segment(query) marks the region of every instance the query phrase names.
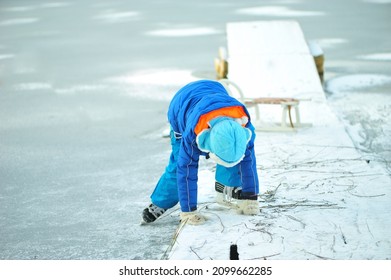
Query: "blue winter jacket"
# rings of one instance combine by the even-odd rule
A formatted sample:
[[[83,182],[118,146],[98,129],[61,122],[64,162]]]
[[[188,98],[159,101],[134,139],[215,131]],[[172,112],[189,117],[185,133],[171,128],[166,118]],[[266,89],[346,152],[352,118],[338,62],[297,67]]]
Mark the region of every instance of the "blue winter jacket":
[[[194,131],[200,117],[205,114],[217,109],[234,106],[242,106],[249,119],[246,127],[252,131],[252,137],[248,144],[244,159],[239,163],[242,177],[242,191],[250,193],[257,194],[258,188],[258,181],[256,169],[256,164],[254,152],[254,143],[255,135],[254,128],[250,121],[250,115],[244,105],[234,98],[230,96],[222,85],[218,82],[206,80],[200,80],[189,84],[180,89],[173,98],[170,104],[168,112],[168,119],[173,131],[182,135],[182,139],[177,162],[177,177],[178,193],[180,205],[183,212],[189,212],[197,209],[197,193],[198,167],[199,157],[206,154],[198,149],[196,142],[196,135]]]

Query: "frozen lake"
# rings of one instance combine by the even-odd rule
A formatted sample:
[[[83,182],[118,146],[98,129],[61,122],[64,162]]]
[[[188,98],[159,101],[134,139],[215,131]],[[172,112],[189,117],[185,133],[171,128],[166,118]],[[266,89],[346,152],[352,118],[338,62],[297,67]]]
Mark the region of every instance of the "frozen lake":
[[[262,7],[259,1],[208,1],[204,0],[188,2],[178,0],[154,1],[76,1],[2,0],[0,4],[0,259],[159,259],[169,245],[178,221],[168,217],[151,226],[139,226],[140,214],[165,166],[170,152],[169,142],[160,135],[166,124],[166,111],[169,100],[178,88],[194,78],[214,78],[213,63],[218,47],[226,45],[225,26],[228,21],[283,19],[295,19],[299,21],[308,40],[317,40],[324,50],[326,58],[326,87],[330,103],[345,123],[350,135],[363,138],[356,146],[371,155],[388,169],[391,156],[390,129],[391,113],[391,44],[390,31],[391,1],[332,0],[262,1]]]

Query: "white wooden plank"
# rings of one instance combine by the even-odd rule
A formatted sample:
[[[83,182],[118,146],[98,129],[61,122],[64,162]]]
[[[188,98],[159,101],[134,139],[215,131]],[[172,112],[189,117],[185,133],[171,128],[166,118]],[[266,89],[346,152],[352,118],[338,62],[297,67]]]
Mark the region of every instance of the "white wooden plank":
[[[240,55],[251,53],[252,55],[259,54],[274,54],[284,53],[309,54],[309,49],[305,39],[304,35],[298,22],[290,20],[291,21],[267,21],[245,22],[233,22],[227,24],[227,45],[231,56]]]
[[[313,98],[312,93],[322,93],[314,96],[318,98],[324,98],[323,94],[323,89],[310,51],[299,24],[295,21],[267,21],[227,23],[227,41],[229,60],[229,71],[228,78],[240,86],[243,92],[246,97],[286,97]]]
[[[229,79],[237,83],[241,88],[246,97],[292,97],[305,98],[309,94],[323,91],[312,56],[306,55],[279,54],[281,55],[259,55],[255,56],[243,55],[230,57],[229,64]]]

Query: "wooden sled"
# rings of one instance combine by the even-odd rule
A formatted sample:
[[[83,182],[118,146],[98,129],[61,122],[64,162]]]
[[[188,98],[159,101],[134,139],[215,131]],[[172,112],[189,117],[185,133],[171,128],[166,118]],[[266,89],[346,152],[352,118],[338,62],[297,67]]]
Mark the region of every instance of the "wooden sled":
[[[257,130],[266,131],[294,131],[299,128],[304,127],[308,127],[312,124],[305,124],[301,122],[300,116],[299,105],[301,100],[296,98],[284,97],[264,97],[246,98],[243,92],[237,84],[232,81],[228,79],[220,79],[219,81],[225,88],[230,95],[238,99],[249,108],[253,108],[255,111],[255,120],[253,120],[254,125]],[[279,123],[268,124],[263,122],[260,115],[259,105],[280,105],[282,109],[281,122]],[[292,118],[292,109],[294,110],[294,114],[295,118]]]

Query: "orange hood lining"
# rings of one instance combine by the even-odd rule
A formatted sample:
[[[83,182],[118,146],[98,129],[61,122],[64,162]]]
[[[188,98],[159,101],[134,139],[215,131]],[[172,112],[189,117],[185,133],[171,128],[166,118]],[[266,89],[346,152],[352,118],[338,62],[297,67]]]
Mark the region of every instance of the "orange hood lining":
[[[244,110],[242,106],[233,106],[229,107],[226,107],[215,110],[212,111],[201,116],[194,130],[195,134],[197,135],[205,129],[209,129],[209,122],[213,119],[217,117],[221,117],[226,116],[224,117],[239,118],[248,117]]]

